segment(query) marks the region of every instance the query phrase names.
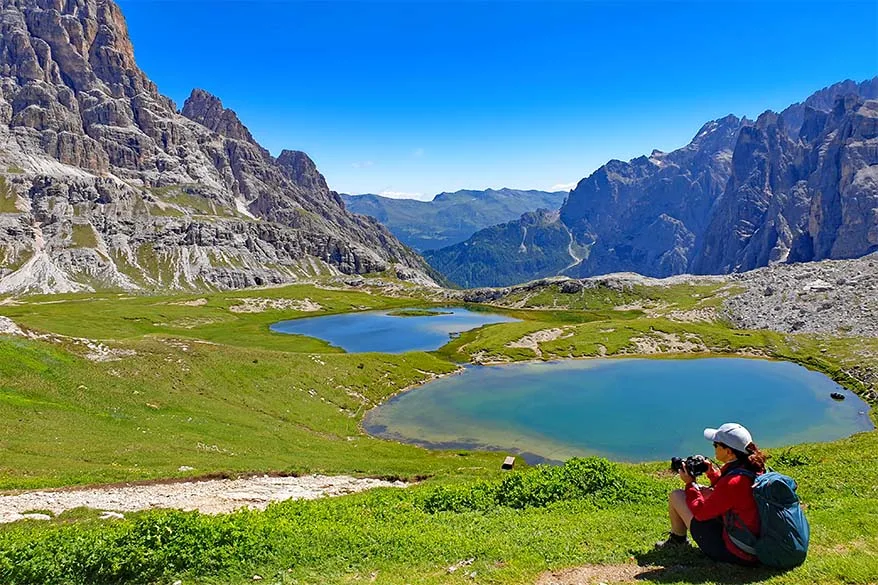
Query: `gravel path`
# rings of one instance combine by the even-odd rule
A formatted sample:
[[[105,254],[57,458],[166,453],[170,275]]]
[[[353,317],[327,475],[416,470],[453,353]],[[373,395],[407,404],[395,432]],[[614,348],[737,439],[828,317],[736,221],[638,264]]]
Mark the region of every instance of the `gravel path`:
[[[405,483],[400,481],[392,482],[374,479],[362,479],[345,476],[329,476],[314,475],[298,477],[273,477],[263,476],[232,480],[212,480],[159,484],[49,491],[34,491],[0,496],[0,523],[12,522],[26,518],[37,519],[50,519],[46,514],[24,514],[29,511],[50,511],[56,515],[66,510],[82,507],[114,512],[128,512],[159,508],[194,510],[209,514],[228,513],[240,508],[265,509],[270,502],[292,499],[314,499],[326,496],[339,496],[377,487],[406,487]]]

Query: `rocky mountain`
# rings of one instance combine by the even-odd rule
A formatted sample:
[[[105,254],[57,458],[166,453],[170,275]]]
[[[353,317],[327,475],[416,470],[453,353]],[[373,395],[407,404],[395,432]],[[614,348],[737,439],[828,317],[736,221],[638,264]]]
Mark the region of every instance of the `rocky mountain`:
[[[453,245],[465,240],[481,229],[498,224],[518,219],[522,214],[543,208],[557,210],[562,204],[568,192],[549,192],[533,190],[517,190],[504,188],[498,190],[490,189],[482,191],[462,190],[451,193],[440,193],[429,202],[406,199],[394,199],[371,194],[361,195],[341,195],[347,209],[353,212],[374,217],[384,225],[403,243],[419,251],[431,250]]]
[[[57,292],[96,289],[228,288],[296,281],[319,274],[354,274],[393,270],[398,277],[430,282],[430,268],[375,220],[346,211],[340,197],[329,188],[313,162],[303,152],[285,151],[276,159],[255,141],[236,114],[207,92],[195,89],[180,113],[138,67],[119,6],[108,0],[0,0],[0,246],[0,293],[27,291]]]
[[[568,231],[573,244],[559,243],[554,253],[541,249],[533,260],[538,268],[526,276],[511,269],[523,281],[553,274],[581,277],[627,271],[658,277],[684,273],[716,274],[745,271],[772,263],[859,257],[878,249],[878,133],[875,128],[878,77],[861,83],[846,81],[824,89],[779,113],[765,112],[755,122],[730,116],[705,124],[687,146],[669,153],[656,152],[627,162],[612,160],[579,183],[560,210],[558,223],[544,226],[552,232]],[[436,250],[429,258],[440,271],[449,269],[443,259],[453,255],[455,263],[469,264],[467,286],[495,286],[509,283],[502,267],[527,265],[528,249],[518,248],[517,262],[509,264],[518,246],[494,241],[486,249],[484,236],[477,233],[463,248]]]
[[[878,101],[865,101],[853,93],[837,99],[832,110],[828,112],[806,107],[802,124],[794,140],[786,130],[784,117],[768,112],[761,115],[755,124],[742,130],[732,161],[732,175],[722,196],[717,200],[710,224],[704,234],[700,252],[693,264],[694,272],[704,273],[741,271],[775,262],[854,258],[878,250]]]

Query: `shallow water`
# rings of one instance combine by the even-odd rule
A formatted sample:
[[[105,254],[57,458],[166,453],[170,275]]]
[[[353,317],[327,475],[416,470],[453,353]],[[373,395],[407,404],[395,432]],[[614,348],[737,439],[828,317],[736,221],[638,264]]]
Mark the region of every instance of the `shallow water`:
[[[787,362],[732,358],[682,360],[615,359],[611,360],[576,360],[467,368],[462,374],[440,379],[398,396],[368,413],[363,426],[371,434],[435,448],[469,448],[506,450],[525,454],[530,461],[543,459],[560,461],[573,456],[599,455],[621,461],[659,460],[698,453],[713,456],[713,446],[703,439],[703,429],[734,421],[746,425],[761,448],[808,442],[830,441],[873,428],[865,402],[821,374]],[[839,402],[830,398],[830,392],[841,392],[847,399]]]
[[[306,318],[280,322],[270,326],[271,330],[282,333],[303,335],[322,339],[349,352],[368,352],[401,353],[411,351],[433,351],[449,342],[453,334],[457,334],[489,324],[517,321],[513,318],[486,312],[476,312],[460,308],[430,308],[441,314],[428,316],[393,316],[394,310],[372,311]]]

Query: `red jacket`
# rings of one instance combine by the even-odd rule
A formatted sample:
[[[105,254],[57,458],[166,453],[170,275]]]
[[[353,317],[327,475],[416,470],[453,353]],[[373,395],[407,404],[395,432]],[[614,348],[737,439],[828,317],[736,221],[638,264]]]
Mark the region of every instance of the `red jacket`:
[[[706,496],[692,484],[685,490],[687,505],[697,520],[704,521],[719,517],[724,521],[723,537],[726,548],[733,554],[747,561],[755,561],[756,557],[745,552],[736,547],[730,540],[725,525],[726,520],[725,515],[728,511],[733,511],[744,525],[757,537],[760,531],[760,521],[755,500],[752,494],[753,479],[745,475],[722,476],[731,464],[725,464],[718,473],[711,470],[706,473],[714,492]]]

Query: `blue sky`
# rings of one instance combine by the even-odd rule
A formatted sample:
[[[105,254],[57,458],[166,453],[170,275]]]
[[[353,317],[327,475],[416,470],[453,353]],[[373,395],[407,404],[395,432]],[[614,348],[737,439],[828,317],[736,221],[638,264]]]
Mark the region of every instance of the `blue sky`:
[[[627,160],[655,149],[672,150],[686,144],[704,122],[732,113],[752,117],[767,109],[778,110],[846,77],[859,81],[878,75],[878,2],[597,2],[469,2],[203,1],[120,0],[140,66],[180,108],[193,87],[208,89],[236,111],[258,141],[276,155],[284,148],[303,150],[315,160],[333,190],[351,193],[383,193],[428,198],[439,192],[468,188],[568,188],[611,158]]]

